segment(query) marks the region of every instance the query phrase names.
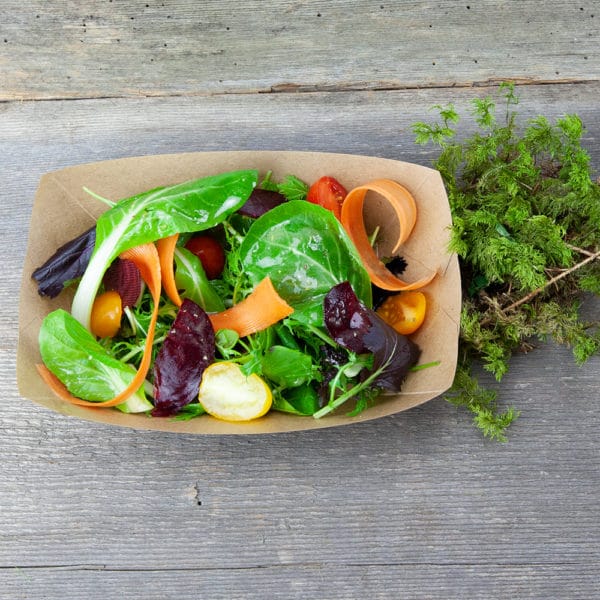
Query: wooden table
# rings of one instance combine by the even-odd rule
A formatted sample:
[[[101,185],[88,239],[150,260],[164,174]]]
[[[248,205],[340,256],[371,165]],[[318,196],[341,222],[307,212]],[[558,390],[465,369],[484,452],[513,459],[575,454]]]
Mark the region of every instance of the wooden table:
[[[585,142],[596,168],[600,167],[600,3],[525,0],[405,1],[281,1],[101,0],[4,0],[0,5],[0,126],[1,238],[5,254],[1,293],[0,391],[0,598],[286,599],[531,598],[600,598],[600,469],[598,396],[600,357],[577,369],[568,349],[547,345],[514,360],[510,372],[497,387],[503,402],[522,411],[506,445],[483,440],[466,413],[438,398],[419,408],[373,422],[312,432],[259,436],[184,436],[124,429],[68,419],[19,397],[15,376],[18,294],[33,197],[41,174],[69,165],[131,155],[225,149],[298,149],[373,155],[430,165],[436,150],[415,145],[410,124],[431,117],[430,106],[452,102],[465,115],[471,98],[497,93],[498,81],[517,81],[521,118],[578,112],[587,127]],[[598,317],[600,304],[591,300],[585,310]]]

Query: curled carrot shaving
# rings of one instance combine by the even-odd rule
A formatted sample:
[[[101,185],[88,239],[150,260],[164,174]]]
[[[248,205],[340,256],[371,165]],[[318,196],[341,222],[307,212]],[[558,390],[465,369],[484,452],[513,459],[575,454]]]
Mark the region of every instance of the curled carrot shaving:
[[[379,179],[353,189],[348,193],[342,206],[341,221],[344,228],[354,243],[373,284],[385,290],[394,291],[412,290],[420,288],[427,284],[435,277],[436,272],[413,283],[406,282],[393,275],[378,258],[371,245],[364,225],[363,210],[364,200],[368,191],[375,192],[387,200],[397,216],[400,226],[400,235],[393,249],[394,254],[408,238],[416,222],[417,210],[414,199],[408,190],[396,182],[388,179]]]
[[[174,273],[174,254],[179,234],[174,235],[161,239],[156,242],[159,257],[161,272],[161,278],[164,291],[172,302],[177,306],[181,306],[182,302],[176,285]]]
[[[97,408],[114,407],[124,402],[142,386],[150,366],[154,336],[158,314],[159,302],[161,290],[161,279],[160,264],[157,250],[154,244],[148,243],[133,248],[122,253],[121,258],[131,260],[138,268],[151,293],[153,301],[153,310],[147,334],[142,361],[133,379],[126,388],[113,398],[105,401],[95,402],[84,400],[73,396],[61,382],[43,365],[37,365],[38,372],[56,395],[61,399],[76,405]]]
[[[290,315],[294,309],[286,303],[276,291],[269,277],[265,277],[246,298],[232,307],[221,312],[208,315],[215,331],[222,329],[228,329],[236,331],[240,338],[264,329]]]

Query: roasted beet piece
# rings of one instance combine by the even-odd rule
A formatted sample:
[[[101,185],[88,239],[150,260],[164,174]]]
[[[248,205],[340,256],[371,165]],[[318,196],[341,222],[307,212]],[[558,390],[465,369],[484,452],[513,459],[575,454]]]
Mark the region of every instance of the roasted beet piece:
[[[324,316],[325,326],[334,340],[343,347],[358,353],[363,353],[367,351],[363,339],[371,326],[368,310],[358,299],[349,282],[345,281],[333,287],[324,299]]]
[[[238,212],[243,215],[248,217],[257,218],[264,214],[273,208],[285,202],[286,198],[278,192],[274,191],[255,188],[244,205],[240,208]]]
[[[60,247],[47,261],[32,273],[32,277],[38,285],[38,293],[43,296],[48,296],[52,298],[58,296],[63,289],[65,284],[82,276],[87,266],[95,244],[96,232],[94,226]]]
[[[120,294],[123,308],[135,305],[139,299],[143,288],[143,284],[140,272],[138,268],[134,262],[130,260],[117,258],[110,266],[104,275],[103,282],[106,289],[115,291]]]
[[[206,312],[191,300],[185,298],[175,320],[157,356],[154,366],[154,401],[155,407],[152,412],[152,416],[163,417],[174,415],[197,397],[203,371],[214,361],[215,351],[215,339],[213,327]]]

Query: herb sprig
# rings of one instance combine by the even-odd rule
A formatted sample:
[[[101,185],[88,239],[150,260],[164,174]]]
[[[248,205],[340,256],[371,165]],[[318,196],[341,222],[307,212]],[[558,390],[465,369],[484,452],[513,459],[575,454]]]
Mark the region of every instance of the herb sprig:
[[[519,101],[512,82],[499,86],[504,95],[505,115],[500,120],[496,114],[496,102],[490,97],[472,100],[471,113],[477,126],[475,133],[463,140],[457,140],[456,124],[461,120],[453,105],[433,107],[439,112],[439,121],[433,124],[418,122],[413,125],[418,144],[435,143],[442,150],[433,165],[440,171],[446,187],[453,218],[450,247],[459,256],[463,289],[463,304],[461,316],[459,363],[454,383],[447,397],[454,404],[464,406],[473,413],[475,423],[487,437],[506,442],[506,429],[519,414],[515,408],[501,409],[495,391],[481,387],[472,367],[479,362],[500,381],[506,373],[513,353],[532,349],[536,340],[551,340],[571,347],[577,364],[582,364],[600,348],[600,333],[597,323],[586,323],[578,310],[584,293],[600,294],[600,187],[592,177],[589,155],[581,144],[584,128],[578,115],[568,114],[552,122],[540,115],[524,123],[519,122],[515,108]]]

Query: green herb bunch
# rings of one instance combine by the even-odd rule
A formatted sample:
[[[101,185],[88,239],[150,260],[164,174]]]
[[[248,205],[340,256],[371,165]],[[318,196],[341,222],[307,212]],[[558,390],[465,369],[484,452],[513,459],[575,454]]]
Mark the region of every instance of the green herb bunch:
[[[600,348],[600,333],[596,324],[583,321],[579,309],[584,293],[600,294],[600,185],[592,179],[589,155],[581,144],[584,128],[578,115],[566,115],[552,123],[542,115],[520,125],[515,108],[518,103],[513,84],[501,84],[506,112],[501,119],[496,116],[496,102],[490,97],[472,100],[472,111],[477,131],[464,140],[457,141],[455,126],[460,120],[454,106],[435,106],[441,119],[433,124],[418,122],[412,127],[418,144],[438,144],[442,151],[433,165],[440,171],[446,187],[453,218],[450,247],[459,256],[463,289],[459,359],[455,380],[447,398],[455,404],[465,406],[473,413],[475,423],[487,437],[506,441],[506,429],[519,413],[514,408],[500,409],[496,392],[482,387],[473,373],[473,364],[480,363],[499,381],[507,371],[512,353],[531,350],[536,340],[552,340],[571,347],[577,364],[582,364]]]

